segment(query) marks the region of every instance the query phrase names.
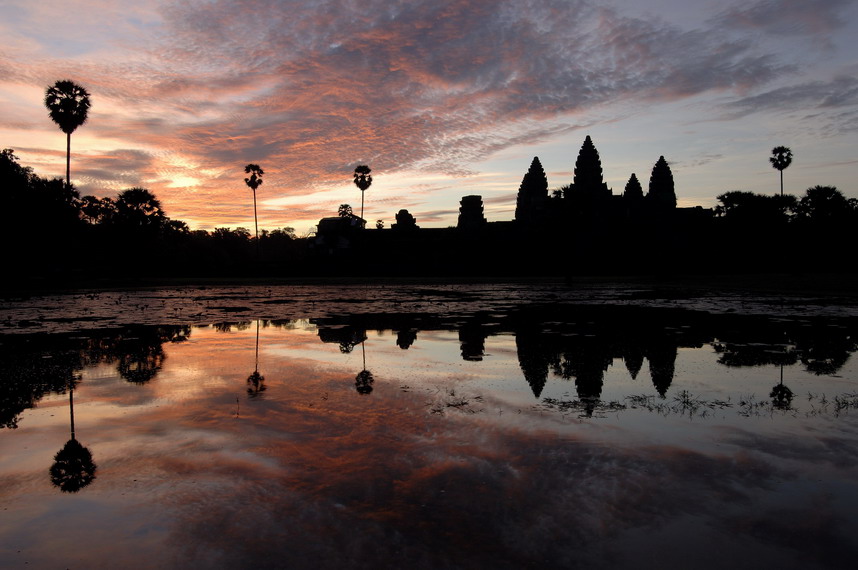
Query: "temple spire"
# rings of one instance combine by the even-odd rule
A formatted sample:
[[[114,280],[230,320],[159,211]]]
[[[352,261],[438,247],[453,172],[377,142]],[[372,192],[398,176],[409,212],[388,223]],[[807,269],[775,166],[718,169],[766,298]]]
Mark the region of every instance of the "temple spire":
[[[540,222],[544,215],[548,193],[548,182],[544,170],[538,157],[534,157],[529,169],[524,176],[518,191],[515,215],[515,220],[522,224],[531,224]]]
[[[601,162],[599,154],[590,136],[587,135],[579,152],[575,165],[573,183],[571,191],[572,196],[585,207],[592,206],[595,202],[610,197],[611,193],[604,182]]]
[[[660,209],[674,209],[677,203],[673,176],[670,168],[664,156],[660,156],[653,168],[649,184],[647,199],[653,207]]]

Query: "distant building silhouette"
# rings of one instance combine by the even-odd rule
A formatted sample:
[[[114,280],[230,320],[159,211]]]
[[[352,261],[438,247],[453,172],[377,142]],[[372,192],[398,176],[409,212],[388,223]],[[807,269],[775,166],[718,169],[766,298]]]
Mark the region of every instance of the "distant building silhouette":
[[[365,227],[365,220],[353,214],[349,214],[324,218],[319,221],[314,242],[314,246],[317,252],[328,255],[334,255],[340,252],[350,249],[355,236],[355,232]]]
[[[458,221],[458,228],[467,230],[478,229],[486,225],[487,222],[484,216],[484,211],[482,197],[477,195],[464,196],[461,200]]]
[[[392,229],[400,231],[407,230],[414,230],[420,228],[416,224],[416,220],[413,215],[410,214],[407,209],[402,209],[395,215],[396,222],[391,227]]]

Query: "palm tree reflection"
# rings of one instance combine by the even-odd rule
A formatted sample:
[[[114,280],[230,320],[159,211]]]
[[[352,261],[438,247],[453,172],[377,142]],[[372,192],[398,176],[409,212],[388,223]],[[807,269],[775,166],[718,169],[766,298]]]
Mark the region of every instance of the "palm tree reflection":
[[[783,364],[780,367],[780,382],[771,389],[770,396],[772,399],[772,404],[775,409],[786,410],[790,408],[793,397],[793,392],[788,387],[783,384]]]
[[[96,466],[90,451],[76,440],[74,422],[73,397],[74,381],[71,382],[69,392],[70,426],[70,439],[60,451],[54,456],[54,462],[49,471],[52,484],[59,488],[63,492],[74,493],[87,486],[95,479]]]
[[[247,378],[247,392],[250,397],[255,397],[259,396],[261,392],[265,391],[266,387],[264,383],[265,378],[259,372],[259,330],[260,324],[258,319],[256,325],[255,365],[254,372]]]
[[[365,341],[361,341],[363,361],[362,370],[357,375],[355,379],[355,387],[357,392],[362,395],[367,395],[371,393],[373,389],[374,378],[371,372],[366,369]]]

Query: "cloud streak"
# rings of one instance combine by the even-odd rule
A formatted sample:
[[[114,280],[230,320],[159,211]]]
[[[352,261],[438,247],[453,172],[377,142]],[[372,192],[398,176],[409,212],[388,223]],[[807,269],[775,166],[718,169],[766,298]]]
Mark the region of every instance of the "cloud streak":
[[[807,108],[828,109],[850,107],[858,104],[858,80],[854,77],[838,77],[830,81],[816,81],[782,87],[735,100],[725,105],[726,109],[732,111],[731,116],[736,118],[762,111],[803,109]]]
[[[801,0],[764,0],[755,3],[736,5],[727,10],[714,20],[717,25],[779,35],[823,37],[846,25],[842,13],[845,8],[854,4],[854,0],[828,0],[824,2],[808,2]]]

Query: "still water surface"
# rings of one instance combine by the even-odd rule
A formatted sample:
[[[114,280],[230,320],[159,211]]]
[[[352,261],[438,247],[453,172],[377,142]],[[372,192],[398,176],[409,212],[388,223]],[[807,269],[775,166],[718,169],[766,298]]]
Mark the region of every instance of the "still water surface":
[[[253,320],[207,326],[131,327],[106,332],[7,340],[3,352],[4,393],[0,421],[0,566],[40,568],[305,568],[738,567],[823,568],[851,566],[858,552],[858,374],[854,331],[837,323],[726,322],[706,327],[673,319],[645,319],[635,326],[613,313],[606,321],[590,311],[577,320],[488,315],[443,321],[396,319]]]

